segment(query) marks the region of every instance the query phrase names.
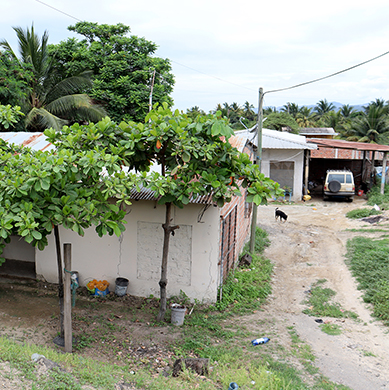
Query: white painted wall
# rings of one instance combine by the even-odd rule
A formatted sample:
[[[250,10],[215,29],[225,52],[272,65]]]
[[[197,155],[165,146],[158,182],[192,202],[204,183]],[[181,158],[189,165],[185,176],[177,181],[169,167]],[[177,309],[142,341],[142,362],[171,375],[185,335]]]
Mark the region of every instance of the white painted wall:
[[[302,188],[303,184],[304,164],[304,150],[294,149],[263,149],[262,159],[261,170],[266,176],[271,178],[270,175],[270,162],[293,161],[295,170],[294,174],[293,189],[293,194],[291,199],[294,201],[301,201],[303,194]]]
[[[72,243],[72,270],[79,272],[80,285],[86,285],[88,281],[94,279],[101,280],[106,279],[110,284],[111,292],[115,287],[115,279],[119,276],[129,279],[128,293],[137,296],[146,296],[153,295],[159,298],[159,284],[163,233],[162,224],[165,218],[165,207],[150,201],[137,201],[128,207],[126,230],[120,238],[113,236],[99,238],[93,229],[88,229],[83,238],[71,231],[60,228],[61,243]],[[182,209],[174,208],[172,223],[181,226],[171,238],[167,288],[168,296],[178,295],[181,289],[191,298],[206,302],[214,302],[217,297],[219,245],[219,208],[211,207],[205,213],[200,224],[196,221],[202,206],[191,204]],[[50,282],[57,283],[56,255],[53,234],[49,239],[49,246],[43,251],[36,250],[36,274]]]

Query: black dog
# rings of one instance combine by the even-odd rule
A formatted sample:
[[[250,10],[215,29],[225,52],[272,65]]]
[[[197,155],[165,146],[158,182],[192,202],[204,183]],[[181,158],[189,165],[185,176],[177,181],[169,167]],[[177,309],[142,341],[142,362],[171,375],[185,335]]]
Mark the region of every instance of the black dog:
[[[275,210],[275,219],[277,220],[279,218],[281,222],[283,219],[284,223],[287,219],[289,217],[282,211],[277,208]]]

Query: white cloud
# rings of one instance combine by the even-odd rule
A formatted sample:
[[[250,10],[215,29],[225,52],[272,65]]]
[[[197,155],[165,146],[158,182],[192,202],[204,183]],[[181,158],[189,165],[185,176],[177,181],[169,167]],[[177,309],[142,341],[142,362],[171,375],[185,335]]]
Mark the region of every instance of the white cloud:
[[[389,26],[386,21],[389,10],[389,4],[384,0],[347,0],[339,1],[331,0],[317,4],[307,0],[268,2],[205,0],[193,2],[178,0],[150,1],[118,0],[109,1],[93,0],[47,0],[43,2],[63,12],[59,12],[36,0],[3,0],[0,18],[0,38],[6,38],[13,46],[16,42],[12,26],[28,27],[33,22],[40,35],[46,28],[49,32],[51,44],[75,35],[66,30],[69,25],[76,23],[77,19],[110,24],[123,23],[131,27],[132,34],[143,36],[159,45],[157,55],[173,60],[173,71],[176,77],[176,85],[173,97],[178,108],[185,109],[196,105],[206,110],[214,109],[218,103],[235,102],[242,104],[247,100],[257,106],[258,87],[270,90],[287,87],[327,75],[359,63],[389,50],[388,40]],[[288,101],[300,104],[314,104],[321,99],[352,104],[364,104],[376,98],[389,99],[388,92],[389,79],[386,75],[389,63],[389,56],[342,75],[308,86],[265,96],[269,105],[281,106]]]

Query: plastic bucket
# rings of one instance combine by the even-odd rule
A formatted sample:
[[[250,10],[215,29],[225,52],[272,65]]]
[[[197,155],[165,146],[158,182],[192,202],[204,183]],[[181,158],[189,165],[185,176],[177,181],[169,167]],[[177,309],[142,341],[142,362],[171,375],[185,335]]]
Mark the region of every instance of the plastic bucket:
[[[78,271],[71,271],[71,275],[76,275],[76,280],[79,285],[79,275]]]
[[[232,382],[229,384],[229,386],[228,390],[234,390],[239,388],[240,387],[236,384],[238,383]]]
[[[184,319],[186,312],[186,307],[185,307],[181,305],[172,305],[171,312],[171,323],[177,326],[179,326],[183,325]]]
[[[115,294],[120,297],[126,295],[126,293],[129,281],[128,279],[120,277],[119,276],[116,280]]]

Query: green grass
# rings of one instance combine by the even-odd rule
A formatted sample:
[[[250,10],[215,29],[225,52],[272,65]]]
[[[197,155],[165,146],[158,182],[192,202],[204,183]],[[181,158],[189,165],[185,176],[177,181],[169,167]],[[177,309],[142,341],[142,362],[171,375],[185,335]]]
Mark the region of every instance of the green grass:
[[[376,210],[373,208],[374,209],[368,208],[358,208],[360,209],[356,209],[349,211],[346,215],[346,217],[352,219],[357,219],[381,214],[381,211]]]
[[[380,193],[380,185],[375,185],[377,186],[372,187],[368,194],[368,205],[373,206],[376,204],[382,209],[388,209],[389,207],[389,185],[385,185],[384,191],[384,195]]]
[[[349,311],[344,310],[337,302],[332,302],[333,297],[336,295],[336,292],[329,288],[323,288],[322,286],[326,281],[325,279],[321,279],[312,285],[312,286],[309,294],[304,302],[309,308],[303,310],[303,313],[312,316],[317,316],[337,318],[351,318],[355,319],[358,317],[356,313]]]
[[[342,330],[340,326],[335,324],[325,323],[320,325],[321,330],[325,333],[329,335],[340,335],[342,332]]]
[[[383,321],[387,325],[389,325],[389,239],[372,239],[364,237],[355,237],[347,243],[347,263],[353,275],[359,284],[358,288],[364,291],[363,297],[364,301],[373,305],[373,315]]]

